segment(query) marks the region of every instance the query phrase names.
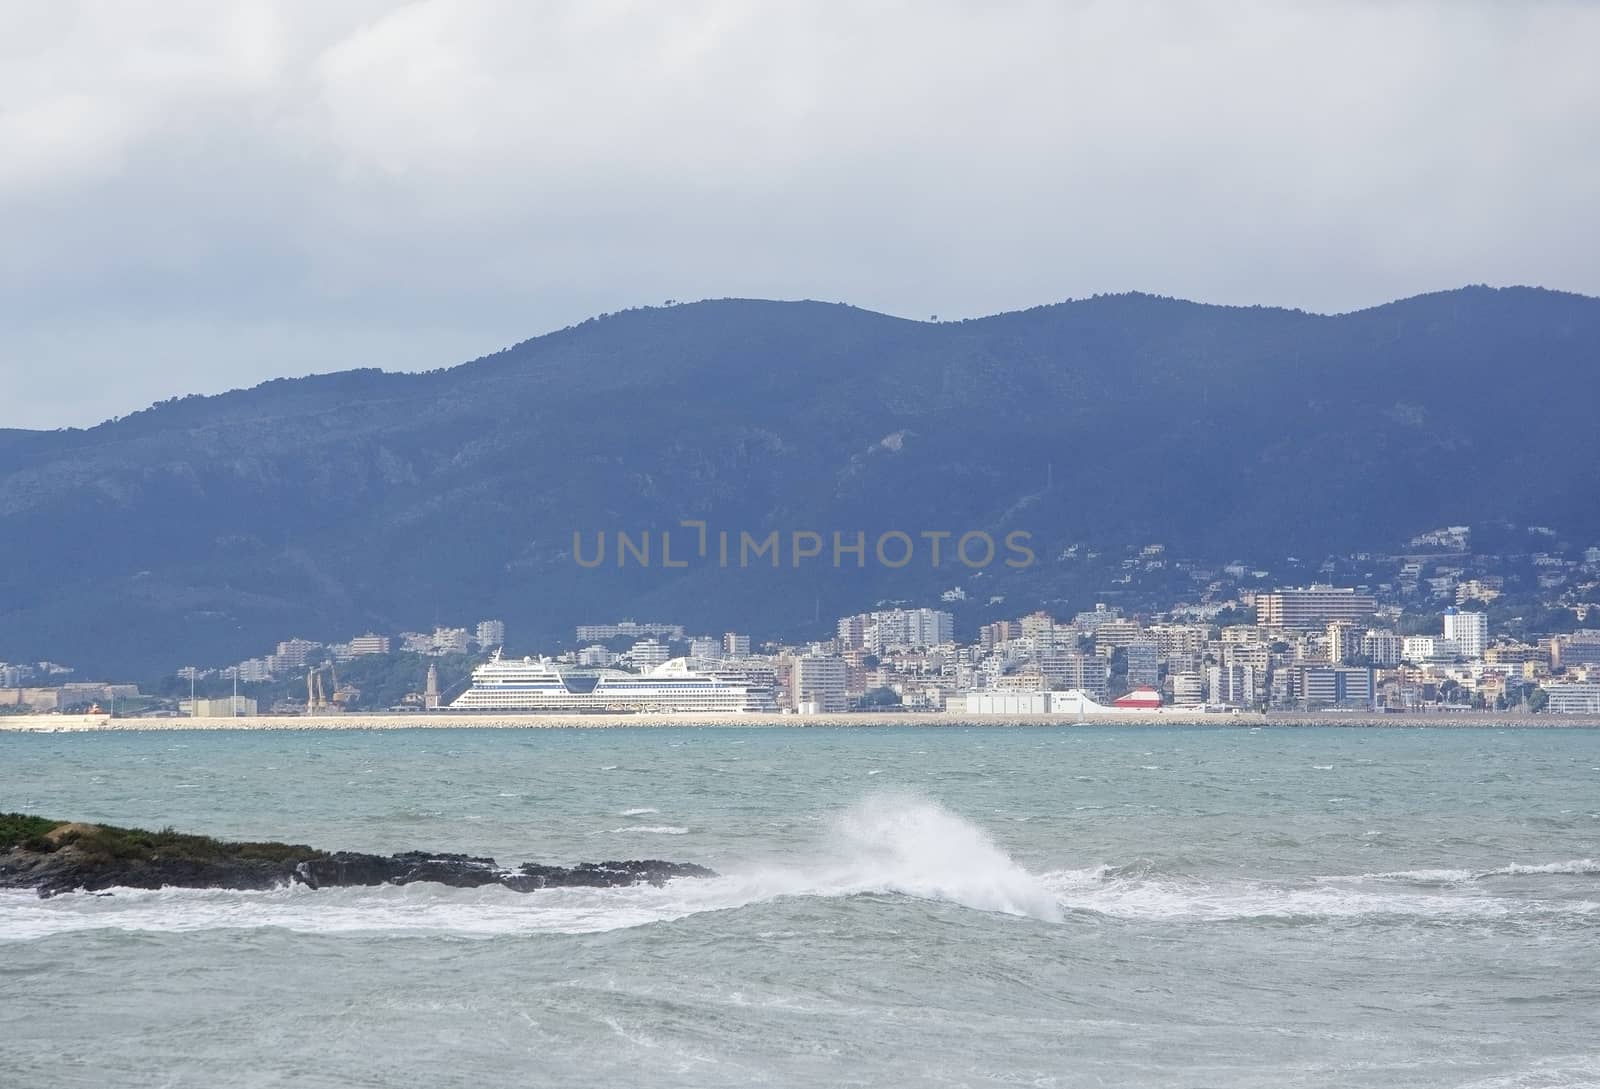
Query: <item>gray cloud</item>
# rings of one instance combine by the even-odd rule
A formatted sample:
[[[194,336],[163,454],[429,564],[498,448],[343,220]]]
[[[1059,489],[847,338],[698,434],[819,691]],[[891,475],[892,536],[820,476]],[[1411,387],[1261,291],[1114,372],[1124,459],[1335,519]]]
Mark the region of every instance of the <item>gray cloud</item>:
[[[1600,294],[1594,193],[1600,190],[1600,83],[1588,53],[1600,34],[1600,9],[1584,4],[1317,3],[571,3],[268,4],[12,5],[0,12],[0,426],[82,425],[181,392],[221,390],[275,376],[366,365],[405,369],[446,365],[599,312],[639,303],[729,295],[838,299],[907,316],[963,316],[1130,288],[1207,300],[1343,310],[1467,282],[1530,283]]]

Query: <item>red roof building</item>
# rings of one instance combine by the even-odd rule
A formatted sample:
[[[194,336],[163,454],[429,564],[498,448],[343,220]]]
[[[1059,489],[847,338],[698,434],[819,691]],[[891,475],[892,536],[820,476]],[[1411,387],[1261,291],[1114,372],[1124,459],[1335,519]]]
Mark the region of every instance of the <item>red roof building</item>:
[[[1142,687],[1118,698],[1114,702],[1114,706],[1120,708],[1142,710],[1159,708],[1161,704],[1161,696],[1155,689],[1148,687]]]

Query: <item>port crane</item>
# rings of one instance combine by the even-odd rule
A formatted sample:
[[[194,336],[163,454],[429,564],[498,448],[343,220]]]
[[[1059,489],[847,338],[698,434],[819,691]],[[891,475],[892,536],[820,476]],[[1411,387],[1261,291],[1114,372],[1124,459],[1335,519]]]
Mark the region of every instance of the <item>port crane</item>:
[[[306,677],[307,689],[306,709],[308,714],[338,709],[336,703],[338,696],[338,679],[334,663],[330,662],[309,670]],[[322,676],[325,672],[330,675],[330,685],[325,689],[323,685]]]

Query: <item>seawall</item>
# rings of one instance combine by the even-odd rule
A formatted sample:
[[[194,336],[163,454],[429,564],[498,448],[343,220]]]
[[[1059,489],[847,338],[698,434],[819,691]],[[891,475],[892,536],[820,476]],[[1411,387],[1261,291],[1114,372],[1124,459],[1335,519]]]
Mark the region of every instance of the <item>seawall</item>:
[[[1325,712],[1217,713],[1168,708],[1159,711],[1106,713],[1095,715],[974,715],[932,712],[902,713],[882,712],[811,715],[757,714],[680,714],[556,715],[503,713],[355,713],[307,716],[250,716],[211,718],[113,718],[107,715],[0,715],[0,731],[47,732],[226,730],[348,730],[497,728],[501,729],[690,726],[801,727],[970,727],[1016,725],[1064,727],[1083,726],[1345,727],[1358,728],[1600,728],[1600,715],[1540,715],[1506,712],[1470,712],[1393,714]]]

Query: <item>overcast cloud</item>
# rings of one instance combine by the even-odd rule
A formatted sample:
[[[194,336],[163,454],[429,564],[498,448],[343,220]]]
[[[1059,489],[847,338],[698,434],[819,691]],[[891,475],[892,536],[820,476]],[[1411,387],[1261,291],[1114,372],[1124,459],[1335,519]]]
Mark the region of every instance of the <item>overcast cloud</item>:
[[[637,304],[733,295],[840,300],[905,316],[968,316],[1128,288],[1213,301],[1345,310],[1466,283],[1530,283],[1600,295],[1599,7],[1581,4],[1371,3],[625,3],[68,3],[0,4],[0,426],[85,425],[176,394],[219,391],[276,376],[368,366],[410,370],[452,364],[598,313]]]

